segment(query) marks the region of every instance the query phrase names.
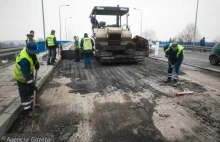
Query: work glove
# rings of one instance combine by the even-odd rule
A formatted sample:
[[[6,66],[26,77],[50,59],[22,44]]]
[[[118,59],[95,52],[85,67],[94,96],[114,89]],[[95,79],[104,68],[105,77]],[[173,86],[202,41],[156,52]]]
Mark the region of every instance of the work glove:
[[[39,62],[37,62],[35,66],[35,70],[39,70],[40,66]]]
[[[33,79],[26,82],[26,83],[32,87],[34,88],[34,90],[38,91],[37,87],[36,86],[35,81]]]

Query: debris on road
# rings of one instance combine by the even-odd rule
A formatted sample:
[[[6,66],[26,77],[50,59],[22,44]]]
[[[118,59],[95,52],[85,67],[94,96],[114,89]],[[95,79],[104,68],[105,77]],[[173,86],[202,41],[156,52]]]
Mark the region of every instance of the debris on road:
[[[93,70],[83,70],[83,62],[78,63],[66,60],[62,60],[53,74],[40,91],[38,100],[43,106],[44,110],[40,110],[41,115],[36,121],[41,127],[41,131],[49,135],[54,135],[56,141],[68,141],[85,142],[110,141],[108,142],[122,141],[131,142],[136,141],[140,142],[151,141],[209,141],[218,142],[220,139],[220,135],[219,131],[220,127],[220,107],[219,103],[220,101],[219,90],[194,82],[186,80],[182,80],[184,87],[195,92],[195,96],[186,95],[185,97],[175,98],[176,92],[180,91],[179,88],[174,88],[170,85],[161,83],[166,78],[166,73],[167,65],[160,61],[155,62],[155,60],[150,58],[139,64],[115,64],[107,66],[101,66],[98,62],[93,61]],[[11,129],[10,133],[19,131],[24,133],[27,125],[30,120],[23,121],[19,119],[15,125]],[[182,75],[187,78],[191,77],[189,73]],[[183,66],[183,73],[185,68]]]

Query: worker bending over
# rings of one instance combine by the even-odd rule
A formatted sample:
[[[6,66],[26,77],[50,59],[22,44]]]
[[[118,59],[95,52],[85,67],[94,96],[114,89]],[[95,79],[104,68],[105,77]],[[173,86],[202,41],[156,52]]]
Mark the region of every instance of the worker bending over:
[[[37,51],[37,44],[34,42],[29,42],[24,49],[20,52],[16,58],[16,62],[14,68],[14,77],[17,82],[19,93],[21,101],[21,104],[24,110],[25,115],[32,117],[31,109],[32,111],[33,100],[34,90],[36,89],[34,77],[34,70],[39,70],[40,66],[38,60]],[[38,107],[40,106],[35,106]]]
[[[94,43],[92,39],[89,38],[87,33],[85,33],[84,36],[84,38],[82,38],[80,45],[83,51],[84,59],[84,61],[85,69],[90,68],[92,68],[91,63],[91,58],[92,56]]]
[[[175,87],[179,85],[179,81],[178,83],[180,72],[180,68],[184,58],[184,54],[183,51],[184,47],[180,45],[179,45],[175,42],[173,43],[167,44],[164,46],[165,56],[167,59],[168,57],[168,79],[164,82],[166,83],[171,82],[171,81],[173,77],[173,84],[174,82],[173,86]],[[177,75],[172,75],[173,69],[174,67],[176,74]]]

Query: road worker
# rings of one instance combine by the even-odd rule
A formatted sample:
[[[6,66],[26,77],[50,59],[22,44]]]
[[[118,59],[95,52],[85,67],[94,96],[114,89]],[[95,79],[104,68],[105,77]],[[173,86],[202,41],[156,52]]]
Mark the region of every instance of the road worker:
[[[91,55],[92,57],[94,43],[92,39],[88,37],[88,35],[86,32],[84,35],[84,38],[81,39],[81,41],[80,45],[83,51],[84,59],[84,61],[85,69],[90,68],[92,68],[91,63]]]
[[[90,15],[89,19],[90,17],[90,21],[92,25],[92,29],[97,28],[98,24],[98,22],[95,16]]]
[[[16,62],[14,68],[14,77],[17,82],[20,98],[21,100],[21,104],[24,110],[24,113],[29,116],[32,116],[31,109],[32,111],[33,99],[34,91],[36,88],[36,86],[34,78],[34,70],[39,70],[40,66],[38,60],[37,52],[38,54],[37,45],[35,42],[31,41],[32,42],[28,42],[25,48],[20,52],[16,58]],[[39,107],[37,104],[35,107]]]
[[[164,82],[166,83],[171,82],[173,77],[173,86],[175,87],[179,85],[179,81],[178,83],[180,72],[180,68],[184,58],[184,54],[183,51],[184,47],[180,45],[179,45],[175,42],[173,43],[167,44],[164,46],[165,56],[167,59],[168,57],[168,77],[166,81]],[[176,74],[174,75],[172,75],[173,69],[174,68]]]
[[[30,34],[27,34],[27,38],[26,43],[30,42],[31,41],[36,42],[36,40],[34,36],[34,31],[32,30],[31,29]]]
[[[79,62],[80,60],[80,49],[79,40],[77,36],[74,36],[74,40],[75,54],[75,62]]]
[[[51,34],[46,38],[46,46],[48,49],[49,55],[48,53],[48,58],[47,65],[54,65],[55,63],[56,55],[57,51],[56,53],[56,48],[58,48],[58,46],[55,35],[55,30],[51,30]]]

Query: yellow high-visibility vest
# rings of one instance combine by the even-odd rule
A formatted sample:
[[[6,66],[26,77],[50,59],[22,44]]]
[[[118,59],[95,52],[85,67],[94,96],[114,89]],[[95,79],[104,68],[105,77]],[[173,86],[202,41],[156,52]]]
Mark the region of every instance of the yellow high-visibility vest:
[[[83,41],[83,50],[92,50],[92,43],[90,38],[84,38]]]
[[[30,39],[31,38],[27,38],[27,43],[30,42],[30,41],[37,42],[34,36],[31,41]]]
[[[181,52],[184,48],[183,46],[179,45],[178,44],[177,54],[177,58],[178,58]],[[172,46],[172,42],[167,49],[166,48],[165,52],[169,51]]]
[[[27,52],[26,48],[23,48],[23,49],[18,55],[16,58],[16,62],[14,68],[14,76],[15,80],[20,81],[18,82],[26,83],[27,81],[24,76],[21,70],[21,68],[19,64],[20,61],[24,58],[25,58],[29,61],[30,65],[30,70],[33,74],[35,67],[35,66],[32,59]],[[37,61],[36,64],[38,61],[38,55],[36,54],[35,53]]]
[[[55,46],[56,44],[54,42],[54,37],[56,36],[52,35],[49,35],[47,38],[47,42],[48,46]]]

